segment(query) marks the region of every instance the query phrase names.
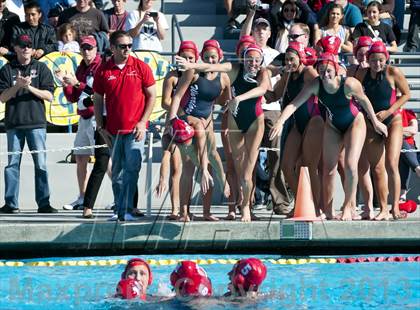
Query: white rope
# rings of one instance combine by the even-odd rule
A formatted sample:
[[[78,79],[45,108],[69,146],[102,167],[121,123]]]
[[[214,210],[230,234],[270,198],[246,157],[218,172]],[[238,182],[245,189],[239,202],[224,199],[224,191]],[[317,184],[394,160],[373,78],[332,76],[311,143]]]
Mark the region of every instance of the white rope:
[[[0,152],[0,155],[9,155],[28,154],[34,154],[41,153],[54,152],[73,151],[91,149],[103,148],[107,148],[108,147],[107,143],[102,145],[96,145],[79,147],[67,148],[51,149],[27,151],[4,152]]]
[[[259,150],[264,151],[270,151],[279,152],[280,150],[281,149],[277,148],[261,147],[260,146]],[[416,153],[420,152],[420,150],[418,149],[403,149],[402,148],[401,153]]]

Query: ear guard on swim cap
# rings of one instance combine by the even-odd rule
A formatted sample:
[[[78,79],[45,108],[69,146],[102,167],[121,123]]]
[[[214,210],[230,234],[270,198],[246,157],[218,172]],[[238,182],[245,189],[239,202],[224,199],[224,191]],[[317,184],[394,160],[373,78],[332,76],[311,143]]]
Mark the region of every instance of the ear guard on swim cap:
[[[353,51],[353,55],[356,56],[359,49],[363,47],[369,47],[371,46],[373,42],[371,37],[367,36],[360,36],[357,40],[356,44],[354,46]]]
[[[153,277],[152,272],[148,263],[144,260],[140,258],[134,258],[128,261],[122,274],[121,275],[121,279],[126,279],[127,275],[127,271],[132,267],[140,265],[144,265],[148,269],[149,275],[148,285],[151,285],[153,280]]]
[[[317,59],[317,54],[316,50],[310,47],[305,47],[305,58],[304,65],[309,66],[313,66],[316,62],[318,58]]]
[[[241,37],[240,38],[236,46],[236,54],[238,57],[242,57],[242,55],[239,55],[239,51],[242,46],[242,45],[247,44],[256,44],[255,38],[249,35],[245,35]]]
[[[201,59],[203,59],[203,57],[204,53],[207,49],[212,48],[216,49],[218,54],[219,60],[220,62],[223,58],[223,52],[218,41],[210,39],[204,42],[202,50],[200,54]]]
[[[132,279],[123,279],[119,281],[119,282],[116,289],[116,297],[120,297],[124,299],[132,299],[139,298],[144,300],[146,296],[142,294],[141,289],[138,282],[136,280]]]
[[[386,48],[385,44],[381,41],[377,41],[373,42],[367,54],[368,60],[370,56],[370,55],[374,53],[381,53],[385,55],[387,61],[388,59],[389,61],[390,56]]]
[[[193,137],[195,133],[194,128],[187,123],[187,122],[183,120],[178,118],[175,118],[171,120],[171,122],[170,133],[176,143],[183,144],[184,144],[190,141]]]
[[[195,56],[195,60],[197,63],[199,56],[199,54],[197,45],[192,41],[182,41],[179,48],[177,55],[179,55],[185,50],[193,50]]]
[[[322,64],[331,64],[334,66],[336,73],[336,75],[338,75],[339,69],[339,65],[337,61],[336,56],[330,53],[322,53],[318,59],[316,63],[316,67],[318,70],[319,65]]]
[[[232,283],[236,289],[237,288],[247,291],[251,290],[256,291],[265,279],[267,271],[266,267],[259,259],[255,258],[249,258],[247,259],[243,259],[237,262],[233,268],[232,273]]]
[[[170,281],[172,286],[183,296],[210,296],[212,293],[212,287],[211,282],[206,273],[204,269],[194,262],[190,261],[181,261],[177,266],[170,276]]]
[[[341,44],[341,40],[339,37],[335,36],[327,36],[322,38],[318,41],[316,45],[321,49],[322,53],[330,53],[335,55],[339,55],[338,54]]]

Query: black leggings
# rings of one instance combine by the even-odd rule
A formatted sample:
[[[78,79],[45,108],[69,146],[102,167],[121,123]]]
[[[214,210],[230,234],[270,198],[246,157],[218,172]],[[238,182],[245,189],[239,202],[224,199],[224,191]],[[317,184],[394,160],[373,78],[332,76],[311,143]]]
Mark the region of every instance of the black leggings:
[[[94,151],[95,158],[95,162],[89,178],[85,193],[84,200],[83,204],[85,208],[93,209],[100,187],[107,169],[110,156],[109,148],[95,148]],[[98,133],[98,131],[95,131],[94,136],[96,145],[101,145],[106,143],[101,134]],[[137,208],[138,198],[138,188],[135,193],[133,202],[134,208]]]
[[[403,190],[407,190],[408,188],[410,177],[410,171],[411,169],[414,173],[415,172],[415,168],[419,166],[420,158],[420,153],[408,152],[403,152],[400,156],[399,164],[399,168],[401,180],[401,189]],[[402,149],[408,149],[406,150],[416,149],[415,145],[411,145],[409,144],[405,141],[403,141]]]

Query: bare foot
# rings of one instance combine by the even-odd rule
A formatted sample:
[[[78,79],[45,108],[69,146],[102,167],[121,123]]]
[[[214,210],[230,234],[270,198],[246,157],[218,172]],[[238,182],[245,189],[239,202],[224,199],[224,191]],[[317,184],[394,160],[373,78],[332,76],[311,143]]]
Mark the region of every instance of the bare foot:
[[[352,221],[353,218],[352,211],[350,208],[346,208],[346,206],[343,210],[343,212],[341,214],[338,218],[339,220],[344,221]]]
[[[251,215],[249,206],[243,206],[241,212],[242,213],[241,220],[243,222],[251,222]]]
[[[338,218],[337,217],[333,211],[329,212],[325,211],[323,213],[325,217],[326,220],[329,220],[340,219]]]
[[[389,220],[390,216],[390,214],[388,210],[382,210],[374,219],[374,220],[381,221],[385,221]]]
[[[219,221],[219,218],[216,217],[210,214],[206,215],[203,215],[204,220],[207,221]]]
[[[400,208],[393,208],[391,211],[391,213],[393,217],[394,220],[404,219],[407,218],[407,214],[406,212],[402,212],[398,209]]]
[[[173,214],[173,213],[167,216],[167,218],[168,220],[175,221],[179,219],[179,215],[177,214]]]
[[[234,221],[236,218],[236,213],[234,212],[229,212],[228,215],[223,219],[230,221]]]
[[[374,220],[375,216],[375,214],[373,210],[365,209],[364,208],[361,214],[361,219],[364,220]]]
[[[179,222],[190,222],[190,217],[187,215],[183,215],[185,216],[180,216],[178,219]]]

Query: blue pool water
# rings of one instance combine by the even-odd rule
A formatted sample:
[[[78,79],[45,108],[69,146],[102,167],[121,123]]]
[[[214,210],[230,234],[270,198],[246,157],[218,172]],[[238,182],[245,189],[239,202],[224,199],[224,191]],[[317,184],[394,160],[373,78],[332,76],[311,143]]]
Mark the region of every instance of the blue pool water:
[[[124,265],[106,266],[64,266],[42,267],[29,266],[17,267],[0,267],[0,309],[133,309],[137,308],[148,309],[311,309],[420,309],[420,262],[397,262],[345,264],[320,264],[280,265],[267,262],[268,275],[260,290],[266,295],[255,301],[231,301],[219,298],[208,301],[198,301],[160,300],[147,303],[136,301],[119,300],[112,297]],[[221,264],[202,265],[213,282],[213,291],[216,296],[221,296],[225,293],[228,281],[227,272],[232,268],[232,264]],[[169,276],[175,265],[152,267],[154,282],[147,292],[153,295],[167,296],[170,291],[169,284]],[[195,255],[159,255],[139,256],[148,259],[197,259],[242,258],[249,256],[237,255]],[[44,259],[48,261],[54,260],[107,259],[128,259],[135,256],[114,257],[58,258]],[[254,255],[254,257],[270,259],[279,259],[274,255]],[[27,263],[32,260],[22,260]]]

